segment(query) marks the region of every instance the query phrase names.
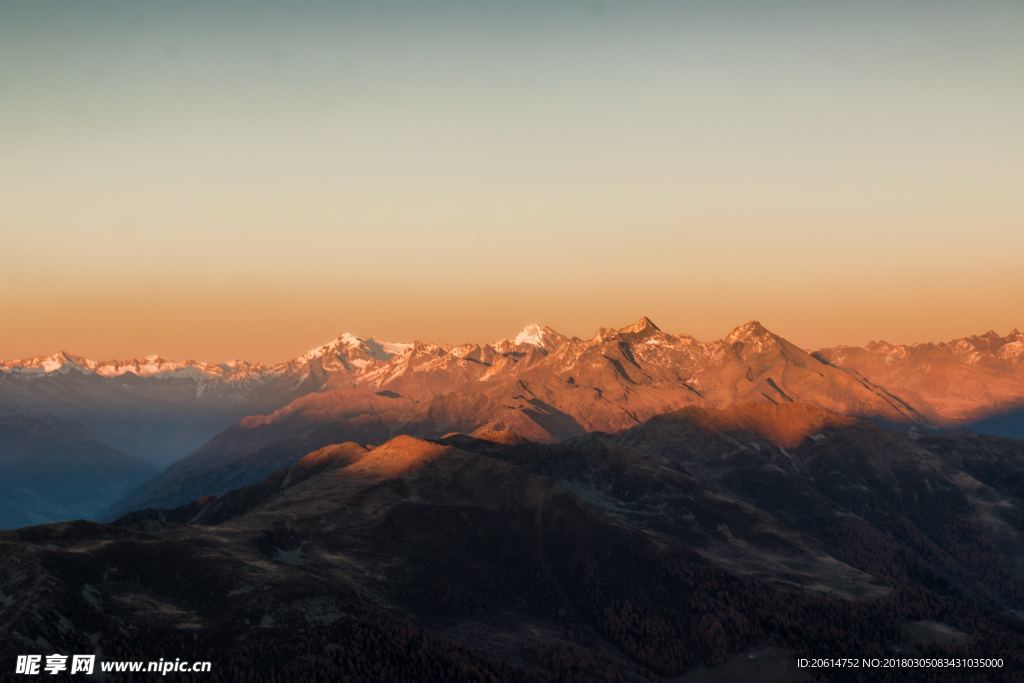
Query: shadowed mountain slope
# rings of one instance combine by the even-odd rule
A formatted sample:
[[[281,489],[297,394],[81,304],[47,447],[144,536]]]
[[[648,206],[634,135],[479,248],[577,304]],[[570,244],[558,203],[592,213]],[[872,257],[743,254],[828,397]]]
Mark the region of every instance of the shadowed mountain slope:
[[[328,446],[258,483],[173,510],[136,512],[111,525],[72,523],[0,533],[0,592],[9,597],[0,607],[0,649],[20,653],[30,637],[67,651],[100,647],[108,657],[201,656],[208,652],[225,680],[250,675],[354,677],[388,680],[640,680],[730,670],[763,656],[778,680],[793,680],[792,656],[856,652],[858,657],[905,653],[1000,656],[1008,663],[992,680],[1010,680],[1023,662],[1024,624],[1016,615],[1023,606],[1024,444],[999,438],[897,432],[807,406],[767,404],[724,410],[694,408],[653,419],[621,433],[588,435],[560,444],[501,444],[455,433],[433,443],[402,435],[370,450],[352,443]],[[945,670],[877,672],[880,680],[960,680]]]

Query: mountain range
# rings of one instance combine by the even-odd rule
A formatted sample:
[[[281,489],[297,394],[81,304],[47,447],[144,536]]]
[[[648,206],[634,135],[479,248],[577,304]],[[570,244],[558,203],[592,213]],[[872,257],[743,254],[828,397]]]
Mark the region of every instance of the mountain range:
[[[963,680],[962,669],[874,669],[866,673],[797,669],[798,657],[878,657],[1000,658],[1003,667],[976,672],[986,680],[1016,680],[1024,660],[1024,442],[1018,439],[1024,395],[1024,340],[1018,331],[930,344],[803,349],[753,321],[712,342],[666,333],[646,318],[579,340],[539,325],[492,344],[387,343],[346,334],[279,365],[166,361],[96,362],[69,354],[1,364],[0,379],[0,525],[19,528],[0,532],[0,667],[17,652],[98,652],[103,659],[210,659],[218,680],[654,681],[797,680]]]
[[[592,433],[626,430],[658,415],[690,407],[717,408],[749,404],[804,404],[840,415],[870,418],[881,424],[936,429],[967,428],[1011,435],[1022,434],[1024,395],[1024,338],[1017,329],[1004,337],[991,333],[937,344],[899,345],[877,342],[862,346],[807,351],[752,321],[716,341],[666,333],[646,317],[627,327],[602,329],[590,339],[570,338],[542,325],[529,325],[514,337],[489,344],[388,343],[347,334],[281,364],[177,362],[160,358],[99,362],[68,354],[0,363],[0,416],[64,425],[127,456],[164,470],[123,497],[101,496],[81,516],[94,518],[148,506],[171,506],[254,482],[320,447],[350,440],[374,445],[401,433],[433,439],[453,431],[508,444],[521,440],[552,443]],[[0,517],[0,526],[67,518],[57,498],[35,486],[19,514]],[[77,448],[64,439],[49,451],[62,457]]]

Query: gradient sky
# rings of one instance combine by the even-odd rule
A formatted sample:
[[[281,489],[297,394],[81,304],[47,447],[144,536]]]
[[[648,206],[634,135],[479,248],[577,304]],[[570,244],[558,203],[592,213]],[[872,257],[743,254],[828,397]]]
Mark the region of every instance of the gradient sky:
[[[63,349],[102,358],[158,353],[170,357],[283,359],[345,331],[399,340],[486,341],[511,335],[526,322],[539,321],[580,337],[648,315],[666,329],[712,339],[753,317],[803,346],[936,339],[1024,325],[1024,2],[530,2],[54,2],[0,2],[0,358],[31,356]]]

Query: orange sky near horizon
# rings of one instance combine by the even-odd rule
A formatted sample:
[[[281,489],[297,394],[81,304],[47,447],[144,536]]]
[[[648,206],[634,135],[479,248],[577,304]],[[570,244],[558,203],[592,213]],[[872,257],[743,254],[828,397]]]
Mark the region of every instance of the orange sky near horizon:
[[[571,336],[590,337],[601,327],[624,327],[645,313],[667,332],[692,334],[702,339],[718,339],[746,320],[757,319],[774,331],[808,349],[844,343],[861,344],[880,337],[893,342],[937,341],[995,330],[1002,335],[1021,324],[1012,320],[990,325],[1003,311],[974,309],[971,315],[947,316],[949,309],[971,310],[970,295],[947,291],[936,297],[934,308],[907,312],[895,296],[890,306],[880,307],[858,294],[855,283],[837,293],[836,301],[808,301],[799,309],[789,304],[768,301],[772,296],[763,290],[753,294],[710,284],[691,291],[695,296],[674,298],[671,291],[645,298],[649,305],[644,309],[622,292],[606,291],[598,302],[589,292],[575,292],[551,302],[540,292],[500,292],[484,296],[468,293],[396,292],[386,300],[403,302],[403,312],[375,310],[376,299],[360,303],[339,292],[336,303],[273,291],[180,300],[154,295],[110,297],[111,308],[82,307],[77,296],[66,296],[40,309],[15,311],[17,317],[30,322],[31,336],[5,335],[2,358],[16,358],[43,355],[59,349],[99,359],[125,358],[156,354],[171,358],[220,361],[238,358],[268,362],[284,361],[345,331],[392,341],[419,339],[443,343],[488,342],[512,336],[528,322],[539,321]],[[50,340],[50,346],[41,346],[39,339]]]
[[[459,3],[311,3],[302,11],[256,0],[243,13],[229,3],[184,1],[177,3],[21,3],[0,8],[0,341],[0,359],[45,355],[60,349],[100,359],[158,354],[170,358],[283,360],[345,332],[397,341],[485,342],[511,336],[527,322],[540,322],[581,338],[647,315],[667,331],[712,339],[753,318],[806,349],[843,343],[931,341],[1024,327],[1024,165],[1023,4],[1002,2],[952,3],[760,3]]]

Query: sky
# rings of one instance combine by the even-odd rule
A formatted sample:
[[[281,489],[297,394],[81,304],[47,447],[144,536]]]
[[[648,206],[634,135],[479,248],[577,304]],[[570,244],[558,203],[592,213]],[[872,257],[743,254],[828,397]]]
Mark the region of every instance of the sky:
[[[173,358],[283,360],[346,331],[384,339],[477,343],[511,336],[531,321],[580,337],[648,315],[665,330],[712,339],[753,318],[806,348],[879,339],[908,343],[1024,326],[1024,2],[660,2],[653,0],[291,2],[0,1],[0,359],[42,355],[61,349],[102,359],[157,354]]]

